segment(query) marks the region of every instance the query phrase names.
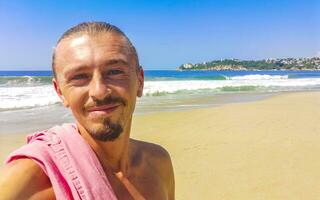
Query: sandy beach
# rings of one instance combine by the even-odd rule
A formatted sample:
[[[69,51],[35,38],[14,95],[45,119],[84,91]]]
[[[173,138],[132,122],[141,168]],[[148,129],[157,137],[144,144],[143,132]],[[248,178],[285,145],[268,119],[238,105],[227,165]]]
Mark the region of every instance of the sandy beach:
[[[132,136],[135,138],[157,143],[165,147],[171,154],[175,172],[176,186],[176,200],[191,200],[198,199],[205,200],[218,199],[229,200],[266,199],[270,200],[297,199],[319,199],[320,172],[320,159],[319,155],[320,149],[320,92],[304,92],[302,93],[292,93],[277,95],[263,100],[252,102],[228,104],[216,107],[196,109],[184,111],[167,112],[139,115],[134,118]],[[0,139],[0,161],[2,162],[8,153],[24,143],[24,134],[13,134],[9,135],[1,134]]]

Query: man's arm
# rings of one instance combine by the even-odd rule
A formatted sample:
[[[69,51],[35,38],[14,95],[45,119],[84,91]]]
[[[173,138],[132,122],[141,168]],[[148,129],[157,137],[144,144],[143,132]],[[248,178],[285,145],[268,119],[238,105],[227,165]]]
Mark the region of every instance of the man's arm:
[[[54,193],[50,182],[48,178],[41,168],[33,161],[30,159],[19,159],[6,165],[0,169],[0,192],[2,200],[22,200],[26,199],[30,200],[45,199],[55,199]]]
[[[168,200],[174,200],[175,198],[175,186],[174,173],[172,164],[171,159],[169,153],[165,150],[164,149],[166,157],[165,155],[165,162],[163,162],[163,166],[164,170],[163,169],[166,178],[168,191]]]
[[[155,160],[155,164],[157,168],[159,174],[164,182],[167,189],[168,195],[168,200],[174,200],[175,198],[175,186],[174,173],[173,166],[171,160],[171,158],[167,150],[162,147],[159,145],[154,145],[153,143],[151,153],[152,151],[152,156]]]

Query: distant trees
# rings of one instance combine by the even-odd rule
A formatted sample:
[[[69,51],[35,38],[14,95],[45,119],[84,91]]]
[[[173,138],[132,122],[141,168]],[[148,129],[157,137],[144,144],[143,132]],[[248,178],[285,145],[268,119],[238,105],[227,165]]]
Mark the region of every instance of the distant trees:
[[[297,59],[293,58],[275,59],[259,60],[243,60],[233,59],[215,60],[213,61],[194,64],[184,64],[178,67],[179,70],[237,70],[320,70],[320,57],[315,57],[313,58],[301,58]]]

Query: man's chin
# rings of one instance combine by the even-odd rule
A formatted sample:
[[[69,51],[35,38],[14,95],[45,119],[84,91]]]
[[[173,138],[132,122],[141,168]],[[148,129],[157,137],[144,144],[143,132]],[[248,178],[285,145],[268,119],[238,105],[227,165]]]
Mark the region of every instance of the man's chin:
[[[108,120],[103,123],[92,124],[91,126],[87,128],[88,133],[95,139],[101,141],[113,141],[117,139],[123,131],[123,129],[120,123],[113,123],[109,121],[111,120]]]

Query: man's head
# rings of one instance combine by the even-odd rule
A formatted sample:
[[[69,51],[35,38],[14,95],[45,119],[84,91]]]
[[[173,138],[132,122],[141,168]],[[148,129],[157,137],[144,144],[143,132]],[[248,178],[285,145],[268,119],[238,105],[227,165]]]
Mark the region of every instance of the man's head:
[[[70,108],[80,127],[86,130],[94,138],[103,141],[111,141],[115,139],[124,131],[128,132],[130,128],[132,115],[135,106],[136,98],[142,95],[144,75],[143,77],[143,71],[139,66],[138,56],[135,49],[129,40],[120,29],[112,25],[101,22],[92,22],[90,23],[82,23],[66,31],[59,40],[54,51],[52,65],[54,76],[53,82],[56,90],[64,105]]]
[[[111,24],[110,24],[103,22],[85,22],[77,25],[69,29],[65,32],[62,35],[59,39],[56,45],[56,47],[57,47],[60,42],[65,39],[78,36],[85,34],[89,34],[106,33],[113,33],[123,37],[127,42],[128,45],[135,60],[137,69],[138,71],[141,66],[139,65],[139,61],[136,49],[135,48],[132,44],[128,37],[117,27]],[[54,49],[52,59],[52,69],[54,78],[56,78],[56,72],[55,68],[56,64],[56,49],[55,47]]]

